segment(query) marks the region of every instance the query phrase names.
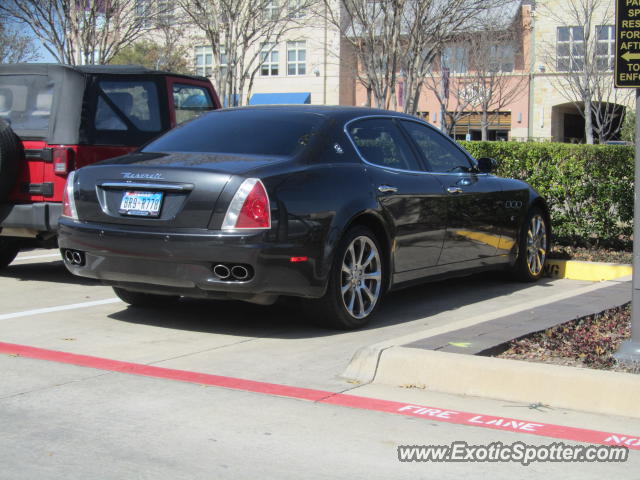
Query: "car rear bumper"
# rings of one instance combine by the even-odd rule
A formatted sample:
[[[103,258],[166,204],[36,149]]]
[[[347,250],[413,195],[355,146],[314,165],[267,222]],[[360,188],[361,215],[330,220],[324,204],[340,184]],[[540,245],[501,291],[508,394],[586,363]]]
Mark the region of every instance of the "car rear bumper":
[[[12,231],[21,232],[26,232],[17,236],[36,236],[40,233],[45,232],[55,232],[57,229],[58,222],[62,209],[61,203],[47,202],[27,204],[0,204],[0,227],[3,231],[3,234],[10,235]]]
[[[309,255],[298,245],[267,242],[263,233],[249,235],[205,230],[182,232],[162,232],[79,223],[64,218],[60,220],[58,244],[63,251],[68,249],[82,252],[84,256],[81,266],[65,261],[66,267],[76,275],[99,279],[105,284],[142,292],[181,295],[191,297],[236,299],[270,304],[270,299],[281,295],[320,298],[325,292],[325,282],[316,275],[316,263],[310,255],[308,262],[292,263],[290,257]],[[218,264],[248,266],[253,276],[247,281],[221,280],[212,270]]]

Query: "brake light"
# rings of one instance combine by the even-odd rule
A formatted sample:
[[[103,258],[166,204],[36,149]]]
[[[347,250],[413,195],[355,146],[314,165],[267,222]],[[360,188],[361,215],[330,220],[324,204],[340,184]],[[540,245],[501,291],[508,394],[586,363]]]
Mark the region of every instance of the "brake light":
[[[74,220],[78,220],[77,209],[76,210],[74,191],[74,187],[75,171],[72,171],[69,175],[67,179],[63,193],[63,198],[62,202],[63,206],[61,215],[64,217],[70,218]]]
[[[270,205],[268,196],[265,188],[263,184],[259,179],[251,178],[244,180],[233,198],[226,213],[222,226],[222,230],[249,229],[271,229]]]
[[[54,148],[52,153],[53,165],[53,169],[55,174],[60,175],[64,175],[69,172],[73,158],[73,150],[69,148]]]

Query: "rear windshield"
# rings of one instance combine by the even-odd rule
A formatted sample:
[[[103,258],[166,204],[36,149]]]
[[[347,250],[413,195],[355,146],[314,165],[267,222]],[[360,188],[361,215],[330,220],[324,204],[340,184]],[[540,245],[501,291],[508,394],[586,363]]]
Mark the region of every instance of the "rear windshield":
[[[142,152],[206,152],[276,156],[293,156],[308,145],[319,130],[325,118],[321,115],[308,112],[286,112],[270,110],[259,111],[250,109],[236,109],[238,110],[217,111],[203,116],[169,132],[145,147]]]
[[[0,80],[0,117],[10,123],[12,127],[18,134],[25,135],[46,137],[48,135],[50,118],[52,111],[54,88],[54,83],[45,75],[1,75]]]

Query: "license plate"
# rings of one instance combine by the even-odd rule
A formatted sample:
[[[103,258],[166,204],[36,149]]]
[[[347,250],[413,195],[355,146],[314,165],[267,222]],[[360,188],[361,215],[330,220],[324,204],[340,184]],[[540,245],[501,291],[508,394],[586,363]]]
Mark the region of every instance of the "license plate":
[[[162,192],[127,191],[126,191],[123,195],[119,210],[120,214],[136,216],[158,217],[160,212],[163,196]]]

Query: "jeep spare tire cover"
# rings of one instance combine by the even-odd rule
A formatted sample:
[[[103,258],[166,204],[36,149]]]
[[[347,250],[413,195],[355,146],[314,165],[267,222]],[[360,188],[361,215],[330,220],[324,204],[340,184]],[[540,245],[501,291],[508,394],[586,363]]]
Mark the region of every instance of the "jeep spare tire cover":
[[[6,121],[0,119],[0,202],[5,201],[16,182],[20,164],[22,163],[24,153],[20,139],[17,136]]]

